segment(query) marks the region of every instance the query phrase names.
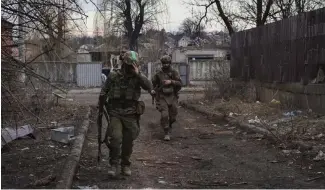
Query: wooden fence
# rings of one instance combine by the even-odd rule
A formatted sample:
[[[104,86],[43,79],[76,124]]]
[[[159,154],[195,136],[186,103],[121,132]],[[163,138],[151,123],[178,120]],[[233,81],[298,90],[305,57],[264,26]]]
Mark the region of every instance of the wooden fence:
[[[305,13],[286,19],[248,30],[239,32],[232,35],[231,44],[231,77],[248,80],[251,79],[256,79],[263,82],[298,82],[302,80],[310,80],[315,78],[320,67],[325,68],[325,8]]]

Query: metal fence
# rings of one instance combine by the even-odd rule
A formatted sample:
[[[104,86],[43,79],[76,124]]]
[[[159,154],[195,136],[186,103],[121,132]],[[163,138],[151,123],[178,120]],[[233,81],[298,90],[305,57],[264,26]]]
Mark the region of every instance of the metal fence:
[[[229,68],[230,63],[226,60],[221,59],[219,60],[194,60],[189,61],[190,69],[190,80],[193,81],[197,80],[198,81],[208,81],[212,80],[216,77],[218,77],[214,75],[221,75],[229,77],[229,73],[230,67]]]
[[[38,74],[47,79],[51,82],[58,83],[75,83],[76,81],[76,67],[77,63],[73,62],[35,62],[31,64],[31,66],[37,74]]]
[[[318,69],[325,66],[325,8],[301,14],[294,17],[248,30],[239,32],[232,35],[231,44],[231,78],[254,79],[265,82],[298,82],[302,79],[310,80],[316,77]]]
[[[101,86],[102,81],[101,83],[102,63],[100,62],[87,62],[83,63],[79,62],[80,63],[71,62],[73,63],[67,62],[36,62],[31,65],[35,72],[36,73],[47,79],[52,83],[63,84],[76,84],[80,87],[96,87]]]
[[[102,63],[98,62],[91,62],[89,63],[78,63],[76,71],[77,71],[77,86],[86,87],[96,87],[101,86],[102,82],[101,79],[102,67]]]

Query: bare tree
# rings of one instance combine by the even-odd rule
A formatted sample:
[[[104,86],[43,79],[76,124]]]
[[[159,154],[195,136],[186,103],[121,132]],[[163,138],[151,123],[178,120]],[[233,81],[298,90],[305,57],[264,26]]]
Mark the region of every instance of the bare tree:
[[[320,8],[321,8],[325,6],[325,2],[322,0],[295,0],[295,10],[297,14],[310,11]]]
[[[108,14],[111,22],[111,26],[103,26],[111,32],[118,31],[122,31],[127,38],[129,47],[132,50],[137,50],[137,41],[141,31],[145,25],[153,25],[158,24],[157,15],[165,12],[166,4],[165,6],[164,0],[107,0],[103,0],[101,6],[104,13],[102,14]]]
[[[273,8],[273,12],[272,17],[275,21],[291,17],[301,13],[311,11],[325,6],[325,1],[321,0],[276,0],[275,2],[275,6],[271,8]]]
[[[205,29],[205,25],[202,24],[198,25],[199,20],[195,20],[192,18],[186,18],[181,24],[180,31],[187,35],[187,36],[194,37],[198,36]]]
[[[266,23],[270,13],[271,8],[273,4],[273,0],[227,0],[223,1],[217,0],[207,0],[203,1],[197,0],[193,0],[189,4],[192,6],[199,7],[203,8],[203,14],[201,11],[200,16],[199,25],[204,19],[208,21],[212,19],[217,19],[220,23],[224,24],[228,31],[230,35],[234,32],[234,27],[239,28],[235,24],[240,22],[252,25],[259,26],[263,25]]]
[[[42,83],[50,89],[55,88],[65,91],[59,87],[52,84],[49,79],[37,73],[30,64],[39,57],[50,52],[60,53],[62,50],[62,44],[65,44],[64,35],[67,31],[69,26],[78,28],[76,21],[87,17],[79,5],[75,0],[3,0],[1,3],[1,18],[11,27],[2,27],[2,30],[7,31],[1,33],[1,41],[8,41],[11,43],[1,43],[1,49],[9,49],[19,47],[20,50],[26,39],[30,37],[35,37],[40,38],[43,43],[45,43],[44,48],[33,58],[27,62],[23,59],[19,59],[10,51],[2,51],[1,54],[1,74],[3,77],[1,83],[2,95],[1,100],[3,108],[11,110],[15,108],[16,112],[8,112],[14,116],[16,121],[21,119],[28,113],[35,116],[34,109],[30,110],[26,104],[29,95],[33,93],[38,93],[35,82]],[[19,57],[22,58],[24,54],[19,50]]]
[[[224,25],[228,29],[230,36],[234,31],[234,27],[244,29],[248,27],[261,26],[269,22],[290,17],[303,12],[314,10],[321,7],[325,6],[325,1],[321,0],[222,0],[192,0],[188,5],[204,9],[197,15],[200,15],[200,23],[204,20],[209,21],[216,20]]]

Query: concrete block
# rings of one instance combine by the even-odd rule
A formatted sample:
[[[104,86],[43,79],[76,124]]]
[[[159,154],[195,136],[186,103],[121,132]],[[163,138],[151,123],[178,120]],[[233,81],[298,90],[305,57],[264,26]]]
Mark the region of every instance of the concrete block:
[[[73,136],[75,136],[75,134],[74,127],[72,126],[68,127],[62,127],[54,129],[51,129],[51,139],[54,141],[60,142],[66,144],[68,144],[72,139],[73,141]]]

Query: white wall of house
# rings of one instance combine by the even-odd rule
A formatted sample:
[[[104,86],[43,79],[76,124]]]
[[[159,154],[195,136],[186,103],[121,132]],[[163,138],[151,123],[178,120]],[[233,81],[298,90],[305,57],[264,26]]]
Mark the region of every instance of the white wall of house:
[[[77,56],[77,62],[91,62],[92,61],[91,58],[91,54],[89,53],[78,53]]]
[[[177,50],[173,51],[172,56],[172,62],[187,62],[187,60],[185,52],[180,51],[182,50],[176,49]]]
[[[186,56],[189,57],[187,56],[204,55],[210,55],[214,57],[214,58],[218,58],[225,57],[227,52],[226,50],[222,49],[217,49],[215,50],[187,50],[185,53]]]
[[[187,47],[190,41],[191,40],[187,37],[182,37],[178,42],[178,47]]]
[[[180,62],[187,63],[187,58],[189,57],[193,57],[197,56],[204,55],[210,56],[216,58],[223,58],[226,56],[227,50],[222,49],[210,50],[184,50],[182,51],[178,49],[176,49],[172,54],[172,61],[175,62]]]

